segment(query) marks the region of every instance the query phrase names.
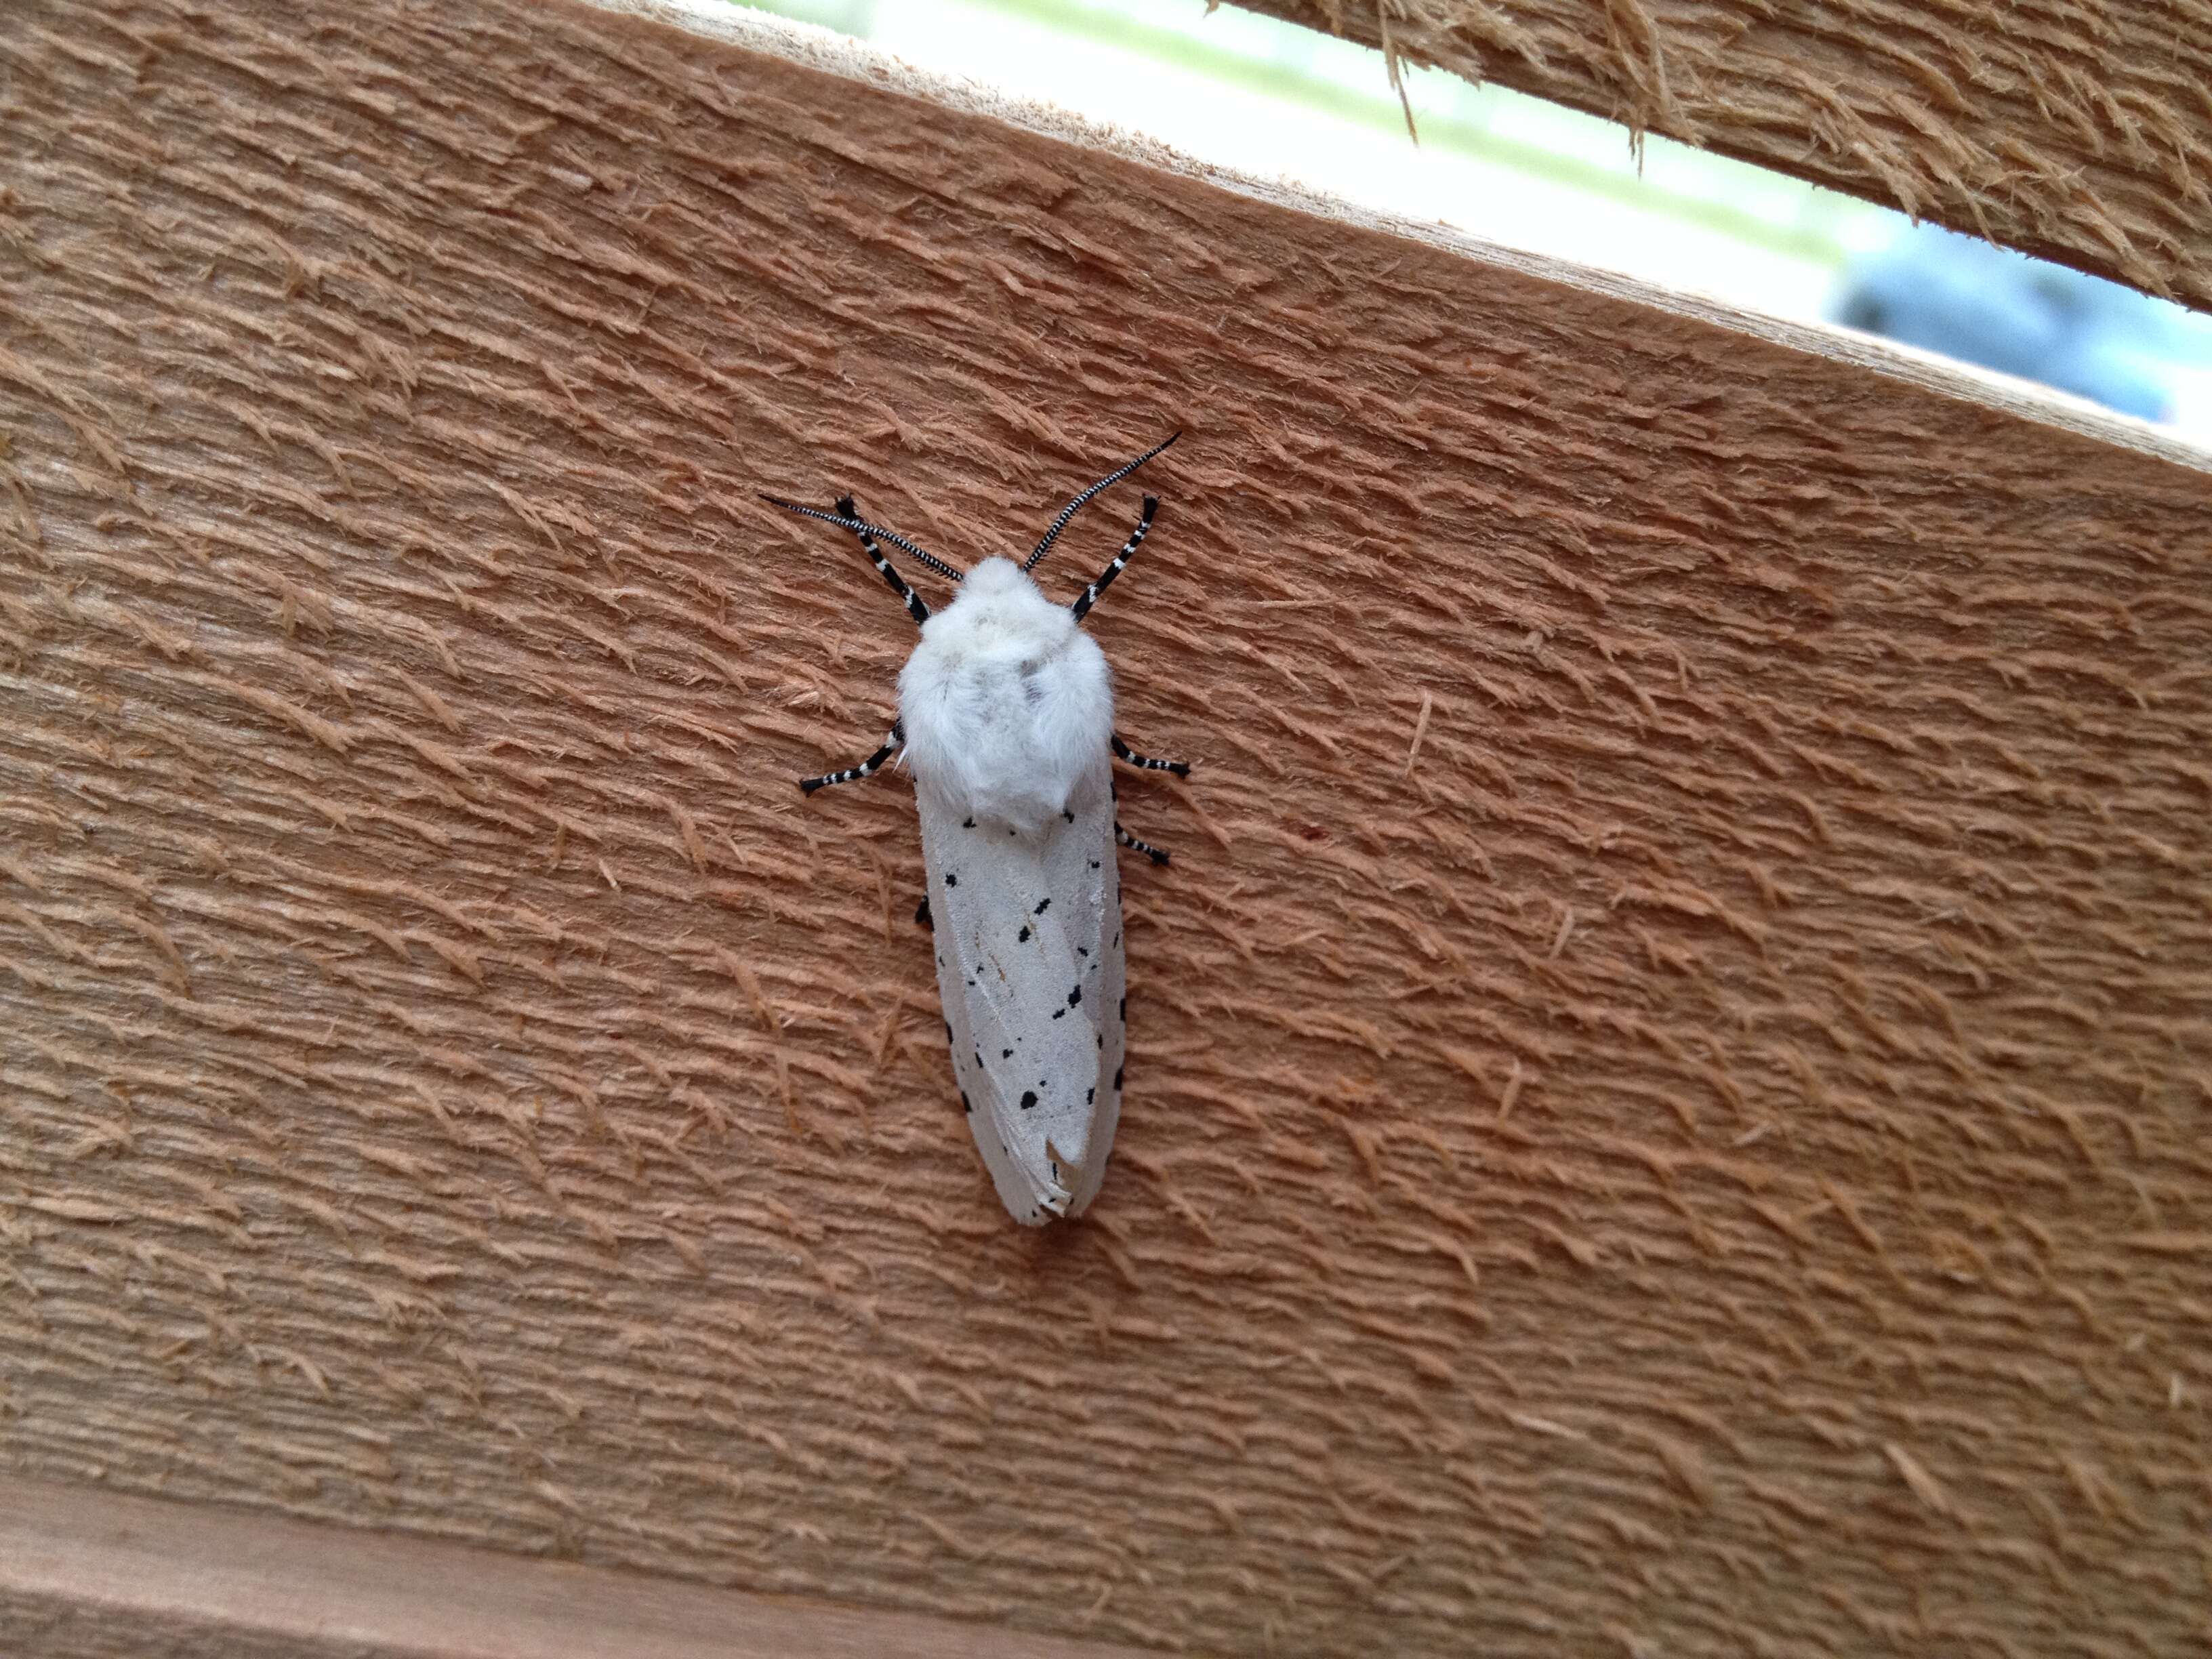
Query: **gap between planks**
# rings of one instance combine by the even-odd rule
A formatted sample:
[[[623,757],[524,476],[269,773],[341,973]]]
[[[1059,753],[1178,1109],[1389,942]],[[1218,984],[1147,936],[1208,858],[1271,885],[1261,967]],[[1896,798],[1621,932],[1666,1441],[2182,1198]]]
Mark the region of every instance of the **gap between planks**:
[[[2200,472],[2212,472],[2212,450],[2157,422],[2123,414],[2057,388],[1833,322],[1802,320],[1750,310],[1693,289],[1674,288],[1627,272],[1518,248],[1437,221],[1424,221],[1341,198],[1285,177],[1267,178],[1187,155],[1138,131],[1113,126],[1020,92],[953,78],[908,63],[863,40],[831,28],[708,0],[574,0],[578,5],[721,41],[747,51],[1124,160],[1313,217],[1403,237],[1467,258],[1628,303],[1642,305],[1909,384],[1929,392],[2159,459]]]
[[[278,1652],[315,1659],[1135,1659],[1137,1650],[941,1619],[762,1595],[632,1572],[514,1557],[482,1548],[310,1523],[250,1512],[0,1477],[0,1650],[39,1652],[49,1659],[155,1651],[183,1659]]]

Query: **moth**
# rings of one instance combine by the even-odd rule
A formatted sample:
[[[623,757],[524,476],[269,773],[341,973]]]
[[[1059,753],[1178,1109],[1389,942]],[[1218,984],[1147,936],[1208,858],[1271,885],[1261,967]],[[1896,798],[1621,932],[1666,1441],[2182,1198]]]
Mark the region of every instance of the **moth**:
[[[1127,1003],[1116,844],[1167,865],[1170,854],[1128,834],[1117,821],[1112,761],[1188,777],[1188,764],[1137,754],[1114,729],[1111,671],[1081,623],[1151,532],[1160,502],[1149,494],[1123,548],[1072,604],[1048,601],[1030,574],[1083,506],[1174,443],[1178,433],[1080,492],[1060,510],[1024,562],[988,556],[964,572],[860,516],[849,493],[827,512],[765,494],[772,506],[850,531],[921,632],[898,680],[898,714],[883,745],[856,766],[799,781],[805,793],[869,777],[899,755],[914,776],[927,887],[915,918],[931,926],[951,1066],[971,1131],[1005,1207],[1024,1225],[1081,1215],[1100,1189],[1120,1113],[1125,1065]],[[951,602],[933,613],[884,555],[886,543],[958,586]]]

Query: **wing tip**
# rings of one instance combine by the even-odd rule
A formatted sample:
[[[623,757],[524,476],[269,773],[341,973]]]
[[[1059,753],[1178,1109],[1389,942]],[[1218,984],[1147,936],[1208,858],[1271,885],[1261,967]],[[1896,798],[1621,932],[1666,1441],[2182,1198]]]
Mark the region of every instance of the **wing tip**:
[[[1025,1210],[1002,1192],[1009,1214],[1023,1226],[1042,1228],[1056,1221],[1066,1221],[1080,1212],[1071,1209],[1074,1195],[1056,1182],[1047,1182],[1042,1191],[1032,1194],[1032,1200]]]

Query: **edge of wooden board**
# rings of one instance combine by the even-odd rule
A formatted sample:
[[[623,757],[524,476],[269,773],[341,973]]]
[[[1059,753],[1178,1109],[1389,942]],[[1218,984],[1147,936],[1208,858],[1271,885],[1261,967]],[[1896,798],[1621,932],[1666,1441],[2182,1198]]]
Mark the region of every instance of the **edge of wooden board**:
[[[627,1571],[542,1560],[471,1546],[0,1476],[0,1630],[33,1644],[10,1652],[235,1656],[270,1652],[335,1659],[859,1659],[859,1656],[903,1656],[916,1659],[1129,1659],[1136,1650],[944,1619],[762,1595]]]
[[[1909,383],[1921,389],[2146,454],[2193,471],[2212,473],[2212,451],[2179,438],[2160,426],[2044,386],[1834,324],[1811,324],[1748,311],[1691,291],[1670,289],[1623,273],[1510,247],[1444,224],[1411,220],[1327,194],[1289,179],[1267,179],[1191,157],[1156,139],[1045,103],[914,66],[854,36],[716,0],[580,0],[607,14],[654,21],[902,95],[915,97],[1210,185],[1302,214],[1423,242],[1462,258],[1680,316]]]

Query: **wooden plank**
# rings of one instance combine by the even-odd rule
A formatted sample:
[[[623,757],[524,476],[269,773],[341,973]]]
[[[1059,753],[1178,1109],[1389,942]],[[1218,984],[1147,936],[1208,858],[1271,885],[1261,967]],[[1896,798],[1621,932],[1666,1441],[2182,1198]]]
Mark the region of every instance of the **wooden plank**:
[[[137,1659],[153,1651],[179,1659],[1128,1659],[1137,1650],[1000,1632],[952,1621],[800,1602],[423,1540],[339,1530],[268,1516],[0,1478],[0,1627],[10,1653],[50,1659]]]
[[[1392,61],[1437,66],[1475,82],[1490,81],[1793,175],[2203,308],[2212,301],[2212,9],[2202,0],[2085,6],[2058,0],[1923,6],[1850,0],[1780,8],[1753,0],[1238,0],[1243,5],[1381,47]]]
[[[0,29],[0,1465],[10,1471],[1059,1634],[1242,1652],[2178,1651],[2204,1633],[2207,1010],[2212,485],[2123,422],[2028,419],[1902,356],[1885,373],[1421,234],[1316,213],[901,88],[884,65],[731,23],[732,40],[532,0],[362,9],[330,0],[39,0]],[[1124,815],[1180,856],[1130,876],[1134,1053],[1120,1155],[1092,1222],[1039,1237],[1006,1224],[967,1141],[939,1044],[909,805],[897,780],[805,802],[789,781],[875,739],[911,629],[851,547],[769,513],[752,490],[838,491],[956,556],[1020,544],[1074,485],[1176,424],[1158,530],[1097,615],[1133,739],[1199,761],[1190,784],[1131,779]],[[1046,570],[1067,592],[1121,540],[1118,498]]]

